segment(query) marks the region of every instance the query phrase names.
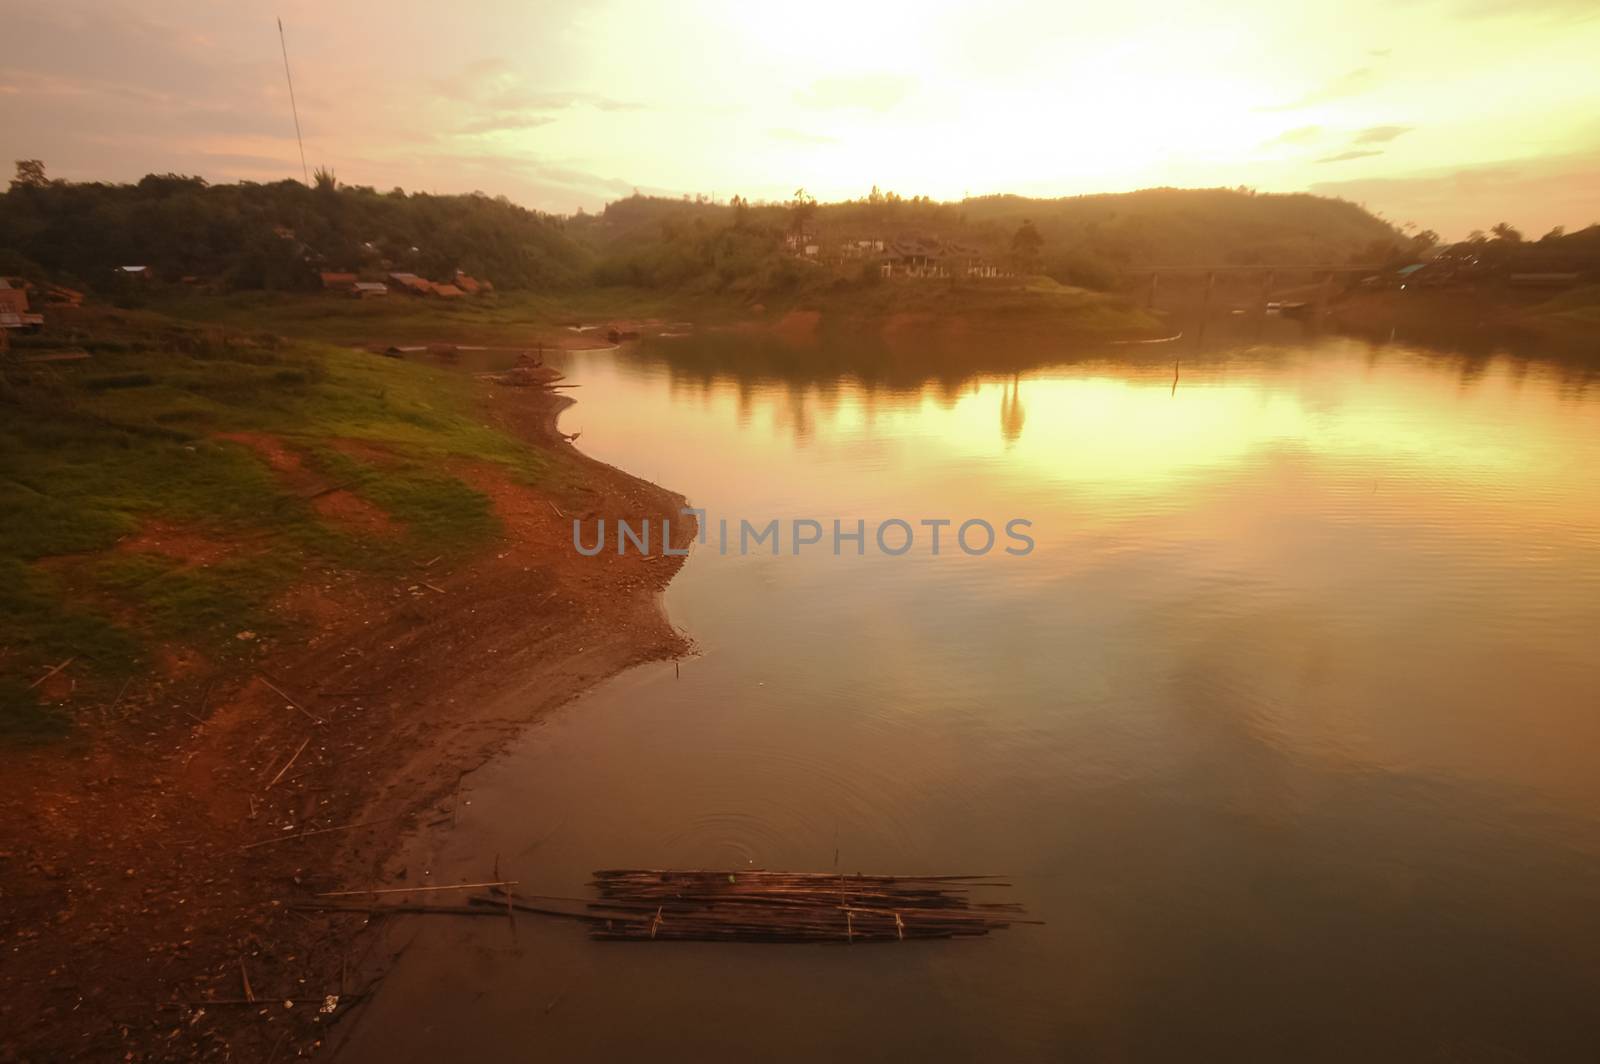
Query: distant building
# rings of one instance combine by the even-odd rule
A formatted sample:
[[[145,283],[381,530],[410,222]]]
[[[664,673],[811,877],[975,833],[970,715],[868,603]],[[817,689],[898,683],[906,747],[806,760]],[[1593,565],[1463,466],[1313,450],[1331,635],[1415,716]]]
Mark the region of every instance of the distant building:
[[[847,259],[856,259],[865,258],[872,255],[882,255],[885,250],[885,242],[880,239],[855,239],[842,242],[839,249],[841,257]]]
[[[63,286],[54,284],[46,284],[46,304],[63,305],[75,307],[81,305],[86,297],[83,292]]]
[[[149,281],[152,277],[152,273],[147,265],[128,265],[116,268],[114,272],[128,278],[140,281]]]
[[[18,314],[26,313],[29,308],[27,292],[24,286],[12,284],[12,278],[0,278],[0,311]]]
[[[415,274],[406,272],[394,272],[389,275],[390,281],[400,288],[413,294],[422,295],[432,295],[436,294],[433,284]]]
[[[386,296],[389,290],[387,285],[381,282],[358,282],[351,285],[350,292],[354,297],[363,299]]]
[[[441,297],[449,299],[461,298],[465,296],[465,292],[453,284],[446,284],[434,283],[432,287],[435,294]]]
[[[357,283],[358,278],[355,273],[333,272],[320,272],[320,277],[322,288],[327,291],[334,291],[347,292]]]
[[[1005,275],[1000,267],[990,261],[978,250],[954,243],[924,238],[906,238],[892,241],[887,247],[880,261],[880,272],[883,277],[934,278],[964,277],[971,278],[997,278]]]
[[[42,325],[44,320],[42,314],[30,313],[25,283],[14,286],[10,278],[0,278],[0,328],[11,330],[25,330],[32,331]]]

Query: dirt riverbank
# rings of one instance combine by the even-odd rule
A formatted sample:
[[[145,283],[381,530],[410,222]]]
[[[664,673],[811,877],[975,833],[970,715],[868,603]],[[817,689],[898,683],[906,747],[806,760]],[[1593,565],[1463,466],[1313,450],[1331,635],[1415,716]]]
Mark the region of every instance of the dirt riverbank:
[[[675,546],[686,546],[695,533],[681,497],[581,455],[554,427],[569,398],[544,389],[482,382],[479,399],[486,419],[546,453],[555,474],[546,490],[532,489],[496,464],[455,461],[450,470],[491,499],[504,531],[496,545],[457,565],[423,566],[399,582],[369,573],[307,572],[281,605],[300,633],[245,673],[196,675],[176,664],[159,683],[135,684],[120,698],[182,707],[172,715],[112,714],[107,727],[58,744],[0,752],[0,979],[0,1060],[290,1060],[318,1051],[331,1027],[370,993],[369,937],[360,920],[294,909],[320,892],[417,883],[423,874],[388,862],[405,831],[449,818],[459,781],[530,721],[625,667],[689,650],[660,610],[659,597],[682,558],[576,554],[571,545],[571,518],[671,519]],[[278,470],[272,438],[249,441]],[[177,530],[165,538],[175,552],[188,549]]]

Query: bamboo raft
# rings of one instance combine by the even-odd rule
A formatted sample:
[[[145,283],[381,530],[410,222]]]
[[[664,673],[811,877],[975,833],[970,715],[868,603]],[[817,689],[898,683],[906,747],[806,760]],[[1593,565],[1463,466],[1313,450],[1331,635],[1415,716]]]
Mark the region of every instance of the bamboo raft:
[[[781,872],[761,870],[689,870],[614,869],[596,871],[590,885],[600,897],[586,906],[592,939],[626,941],[875,942],[976,937],[1020,923],[1039,922],[1022,919],[1023,909],[1017,903],[973,900],[974,890],[1010,886],[991,875],[908,876]]]

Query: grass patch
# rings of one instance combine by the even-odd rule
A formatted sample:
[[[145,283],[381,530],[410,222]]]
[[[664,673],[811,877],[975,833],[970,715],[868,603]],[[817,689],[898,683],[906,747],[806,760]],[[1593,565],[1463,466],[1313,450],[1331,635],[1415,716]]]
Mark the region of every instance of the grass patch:
[[[207,568],[188,568],[179,560],[156,554],[129,554],[104,558],[92,568],[94,587],[137,610],[147,633],[155,638],[208,647],[225,657],[241,645],[236,636],[241,629],[265,633],[276,626],[266,606],[272,595],[291,579],[294,570],[280,553],[245,561],[226,562]]]
[[[53,727],[26,682],[68,656],[91,678],[117,679],[149,664],[153,644],[176,641],[223,660],[248,648],[233,638],[240,629],[270,629],[269,603],[311,562],[380,570],[468,550],[492,538],[498,527],[489,499],[443,469],[454,458],[496,461],[525,483],[539,483],[549,476],[544,457],[479,420],[467,378],[447,370],[336,347],[182,325],[147,313],[83,314],[55,341],[95,352],[89,362],[45,365],[6,364],[0,386],[0,679],[5,719],[47,735]],[[401,530],[377,551],[369,536],[321,516],[301,483],[274,470],[252,446],[219,436],[242,433],[270,436],[317,474],[348,487],[398,521]],[[158,554],[117,553],[117,541],[155,521],[239,547],[204,568]],[[357,461],[329,446],[333,440],[361,440],[395,459],[381,464]]]

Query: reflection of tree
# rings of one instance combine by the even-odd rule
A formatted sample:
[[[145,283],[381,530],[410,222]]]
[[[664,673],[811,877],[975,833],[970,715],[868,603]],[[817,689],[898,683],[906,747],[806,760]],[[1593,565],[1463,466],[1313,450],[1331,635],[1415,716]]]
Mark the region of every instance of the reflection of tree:
[[[1015,374],[1003,389],[1000,408],[1001,435],[1008,444],[1016,442],[1021,436],[1025,422],[1025,409],[1020,399],[1019,379]]]

